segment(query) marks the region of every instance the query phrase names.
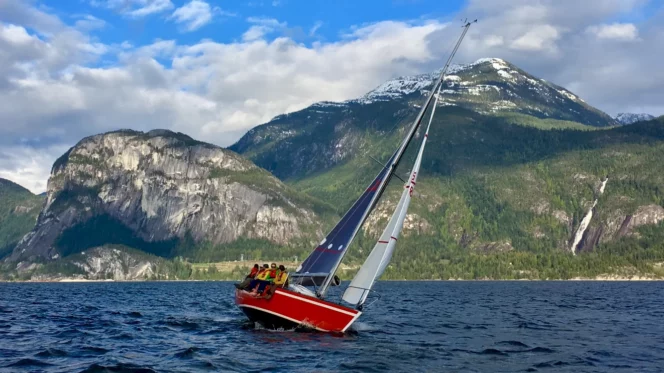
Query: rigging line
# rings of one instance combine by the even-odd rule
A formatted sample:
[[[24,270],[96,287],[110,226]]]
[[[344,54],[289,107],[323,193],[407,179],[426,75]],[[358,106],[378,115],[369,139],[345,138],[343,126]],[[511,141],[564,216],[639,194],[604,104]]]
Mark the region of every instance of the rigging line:
[[[369,157],[384,168],[385,168],[387,167],[388,166],[382,163],[378,160],[369,154],[367,154],[368,156]],[[401,177],[396,174],[393,175],[398,178],[400,180],[405,183],[407,181],[404,181]]]

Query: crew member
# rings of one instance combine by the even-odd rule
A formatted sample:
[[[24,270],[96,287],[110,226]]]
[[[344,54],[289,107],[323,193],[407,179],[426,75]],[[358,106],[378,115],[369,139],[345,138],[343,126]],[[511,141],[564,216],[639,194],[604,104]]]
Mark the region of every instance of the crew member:
[[[277,277],[275,279],[274,284],[278,287],[287,287],[289,273],[285,269],[284,265],[280,265]]]
[[[273,295],[277,287],[287,287],[288,279],[288,273],[283,265],[279,265],[276,276],[273,283],[266,287],[265,293],[263,293],[266,299],[270,299]]]
[[[249,288],[251,281],[255,278],[258,273],[260,268],[258,264],[254,264],[254,265],[250,272],[241,283],[239,283],[235,284],[235,287],[239,289],[245,289]]]
[[[254,265],[250,273],[247,277],[253,279],[258,273],[260,268],[258,264],[254,264]]]
[[[259,277],[260,282],[258,284],[256,291],[257,293],[262,295],[265,291],[268,286],[272,283],[277,276],[277,267],[276,263],[271,263],[269,270],[266,270],[263,277]]]
[[[252,279],[249,285],[249,289],[252,289],[252,291],[255,291],[259,284],[268,276],[269,272],[269,265],[264,263],[263,267],[258,272],[253,280]]]

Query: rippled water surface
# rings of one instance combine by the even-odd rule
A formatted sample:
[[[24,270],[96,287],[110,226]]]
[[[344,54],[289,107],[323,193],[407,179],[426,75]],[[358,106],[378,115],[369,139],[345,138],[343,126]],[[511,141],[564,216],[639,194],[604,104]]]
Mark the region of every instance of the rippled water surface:
[[[352,333],[342,336],[314,333],[266,331],[249,324],[233,302],[233,285],[227,282],[207,282],[147,283],[0,283],[0,371],[86,372],[293,371],[410,371],[514,372],[519,371],[593,372],[661,372],[664,366],[664,283],[576,282],[381,282],[376,287],[382,298],[366,309]]]

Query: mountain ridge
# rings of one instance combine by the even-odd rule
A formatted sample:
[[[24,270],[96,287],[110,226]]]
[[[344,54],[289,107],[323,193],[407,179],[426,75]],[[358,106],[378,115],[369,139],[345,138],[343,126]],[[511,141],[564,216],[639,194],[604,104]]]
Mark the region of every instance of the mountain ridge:
[[[163,256],[172,256],[182,242],[224,244],[243,237],[262,239],[279,243],[306,237],[305,229],[317,230],[318,219],[312,208],[317,207],[317,201],[297,194],[267,172],[234,152],[167,130],[140,131],[118,130],[84,138],[55,162],[48,183],[48,194],[35,228],[23,237],[7,260],[15,262],[40,258],[51,260],[105,244],[127,244]]]
[[[623,125],[627,125],[642,121],[647,121],[655,119],[655,116],[649,114],[643,113],[618,113],[614,119],[619,123]]]
[[[274,120],[253,128],[228,148],[248,157],[283,180],[293,179],[324,170],[344,162],[376,139],[392,137],[384,147],[390,147],[404,128],[419,113],[419,105],[438,76],[438,72],[389,80],[360,98],[337,103],[324,102],[315,104],[299,111],[278,116]],[[454,65],[446,76],[436,118],[438,120],[447,113],[470,111],[473,117],[477,114],[521,125],[535,125],[541,128],[565,128],[592,129],[617,125],[613,118],[589,105],[572,93],[556,85],[534,77],[501,59],[486,58],[467,65]]]

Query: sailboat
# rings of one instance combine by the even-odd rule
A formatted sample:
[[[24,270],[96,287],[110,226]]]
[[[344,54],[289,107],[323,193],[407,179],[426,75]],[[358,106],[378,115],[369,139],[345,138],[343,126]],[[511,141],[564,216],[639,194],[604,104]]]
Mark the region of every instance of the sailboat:
[[[246,315],[249,319],[271,329],[292,329],[300,327],[326,332],[344,333],[360,317],[366,300],[375,282],[388,266],[398,239],[416,183],[429,131],[446,71],[473,21],[464,23],[463,30],[424,104],[400,145],[374,179],[336,225],[289,278],[289,286],[285,288],[277,288],[271,298],[257,297],[246,290],[235,289],[235,303]],[[341,299],[345,304],[335,303],[325,299],[330,286],[341,285],[336,273],[351,243],[376,205],[393,175],[405,151],[420,127],[425,113],[431,107],[430,118],[409,177],[405,182],[404,189],[394,212],[386,227],[366,260],[343,294]]]

